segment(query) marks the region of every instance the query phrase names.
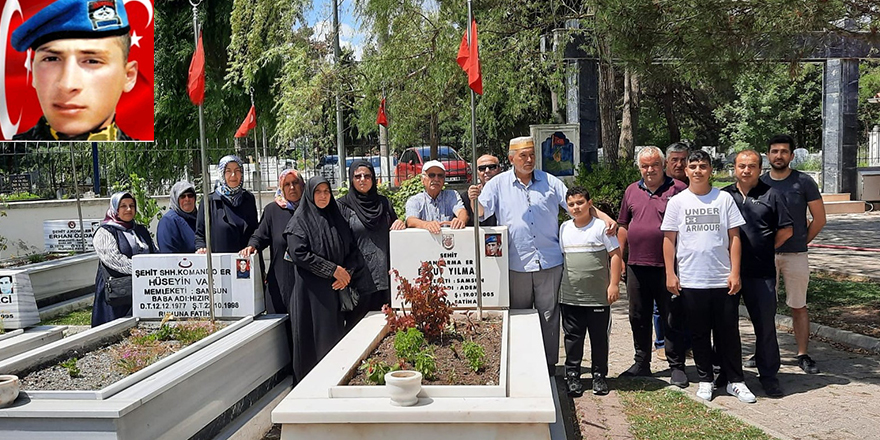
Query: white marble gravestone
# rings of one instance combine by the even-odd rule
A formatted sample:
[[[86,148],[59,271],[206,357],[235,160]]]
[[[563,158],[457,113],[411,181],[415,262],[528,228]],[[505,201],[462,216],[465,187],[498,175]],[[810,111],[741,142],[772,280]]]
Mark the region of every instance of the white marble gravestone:
[[[93,236],[96,230],[100,227],[101,219],[84,219],[81,229],[79,220],[70,219],[66,220],[43,220],[44,243],[46,252],[89,252],[94,251],[93,242]],[[85,240],[81,239],[84,232]],[[83,242],[85,245],[85,250],[83,250]]]
[[[390,239],[391,267],[397,269],[401,277],[412,280],[418,277],[422,262],[428,261],[436,263],[442,258],[446,264],[442,276],[447,289],[448,299],[458,308],[477,308],[476,289],[474,231],[471,227],[458,230],[443,228],[440,234],[433,234],[426,230],[412,228],[400,231],[391,231]],[[482,227],[480,231],[481,237],[480,248],[483,299],[482,306],[488,308],[509,308],[508,282],[508,239],[506,226],[499,227]],[[399,284],[392,274],[391,285],[392,307],[400,309],[402,300],[396,296]]]
[[[133,316],[140,318],[161,319],[167,312],[179,318],[206,318],[211,314],[206,275],[207,256],[198,254],[149,254],[136,256],[132,259],[133,271]],[[212,254],[214,293],[213,298],[216,318],[238,318],[257,315],[265,310],[261,276],[256,254],[248,258],[241,258],[237,253]]]
[[[22,329],[39,323],[40,319],[30,278],[26,270],[0,270],[0,322],[5,330]]]

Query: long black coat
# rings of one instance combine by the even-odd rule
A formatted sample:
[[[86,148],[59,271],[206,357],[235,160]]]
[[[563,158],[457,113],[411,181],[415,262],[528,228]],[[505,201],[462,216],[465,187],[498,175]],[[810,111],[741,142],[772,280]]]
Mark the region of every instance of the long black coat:
[[[284,230],[294,214],[293,210],[283,208],[273,201],[264,207],[263,216],[257,229],[248,241],[248,245],[261,251],[268,247],[270,248],[270,261],[267,276],[267,286],[265,294],[267,314],[281,314],[288,313],[289,298],[292,292],[295,277],[293,262],[285,259],[288,246],[287,241],[284,236]]]
[[[219,253],[236,253],[247,247],[249,239],[259,225],[256,204],[254,197],[250,192],[244,191],[241,195],[242,201],[236,206],[216,192],[211,193],[208,197],[211,208],[212,251]],[[196,249],[205,248],[205,213],[204,200],[200,203],[196,225],[195,244]]]

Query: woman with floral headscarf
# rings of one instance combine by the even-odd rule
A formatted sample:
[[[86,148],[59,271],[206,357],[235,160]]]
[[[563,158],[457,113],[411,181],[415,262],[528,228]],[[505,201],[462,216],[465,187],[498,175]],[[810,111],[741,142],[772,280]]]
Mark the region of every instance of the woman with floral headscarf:
[[[195,235],[197,211],[196,206],[197,195],[193,184],[186,181],[180,181],[173,185],[170,192],[170,209],[159,221],[157,229],[157,243],[161,253],[195,253]]]
[[[91,323],[93,327],[112,321],[119,318],[132,315],[132,303],[130,298],[117,301],[112,304],[107,300],[105,273],[114,278],[128,277],[129,283],[132,270],[131,258],[136,254],[159,253],[148,231],[144,226],[135,223],[136,203],[132,195],[127,192],[120,192],[113,195],[110,200],[110,206],[101,225],[93,236],[93,245],[99,260],[99,266],[96,277],[96,292],[93,306]]]
[[[263,251],[268,246],[271,254],[267,278],[267,287],[265,291],[265,300],[267,313],[274,314],[283,314],[288,312],[287,307],[294,280],[293,266],[289,257],[285,258],[287,251],[287,243],[283,234],[285,228],[299,205],[302,196],[304,182],[296,170],[286,169],[280,175],[274,201],[266,205],[258,228],[248,242],[248,246],[241,250],[240,255],[246,257],[254,253]]]
[[[207,198],[207,204],[211,222],[212,252],[225,253],[236,253],[247,247],[249,239],[258,226],[258,219],[255,199],[252,194],[243,188],[243,166],[241,161],[237,156],[227,155],[220,160],[218,167],[220,178],[215,189]],[[204,253],[206,248],[205,231],[205,199],[199,206],[196,225],[195,246],[197,253]]]

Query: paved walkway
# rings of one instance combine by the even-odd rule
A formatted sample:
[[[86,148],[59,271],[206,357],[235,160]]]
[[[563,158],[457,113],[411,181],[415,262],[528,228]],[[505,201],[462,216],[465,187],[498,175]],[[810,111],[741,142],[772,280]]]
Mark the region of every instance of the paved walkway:
[[[716,391],[714,400],[705,404],[725,411],[781,439],[863,440],[880,439],[880,356],[855,354],[815,340],[811,341],[810,353],[822,371],[819,375],[807,375],[798,368],[795,361],[796,347],[793,334],[781,330],[778,335],[782,357],[779,379],[786,396],[780,399],[772,399],[765,396],[757,379],[757,369],[745,369],[747,384],[759,399],[755,404],[742,403],[722,390]],[[612,307],[612,323],[609,383],[613,392],[607,396],[597,397],[588,393],[574,401],[583,438],[632,439],[628,432],[625,418],[620,415],[621,407],[615,391],[616,376],[632,364],[632,337],[628,318],[626,293],[622,292],[622,299]],[[818,243],[880,248],[880,213],[829,216],[829,224],[817,239]],[[810,249],[811,263],[814,267],[857,275],[876,275],[879,271],[873,267],[880,263],[880,254],[854,251],[832,252]],[[754,333],[749,320],[740,319],[740,329],[744,353],[752,353],[754,349]],[[692,383],[684,392],[699,402],[706,402],[695,396],[697,375],[692,359],[688,359],[686,371]],[[668,364],[654,360],[651,365],[656,377],[648,380],[669,382]],[[560,364],[564,363],[564,347],[560,351]]]

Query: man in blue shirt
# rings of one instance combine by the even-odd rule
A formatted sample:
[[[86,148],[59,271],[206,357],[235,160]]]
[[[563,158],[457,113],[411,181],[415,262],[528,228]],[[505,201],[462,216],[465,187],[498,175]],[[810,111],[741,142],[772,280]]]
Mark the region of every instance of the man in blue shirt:
[[[425,190],[411,197],[407,200],[405,212],[407,227],[411,227],[425,229],[435,234],[440,233],[441,226],[448,226],[454,229],[460,229],[464,227],[468,217],[460,196],[455,190],[443,190],[445,179],[445,167],[440,161],[432,160],[425,163],[423,167],[421,178]]]
[[[513,168],[494,177],[482,187],[476,185],[469,187],[468,196],[472,200],[478,197],[480,220],[495,215],[499,225],[508,226],[508,243],[510,302],[510,309],[537,309],[540,317],[545,353],[549,371],[553,374],[558,359],[560,318],[558,294],[563,268],[563,257],[558,238],[559,223],[558,216],[560,208],[567,210],[566,197],[567,190],[563,182],[554,176],[535,168],[536,160],[534,141],[531,137],[521,137],[510,140],[508,156]],[[600,211],[590,212],[609,224],[616,232],[616,224],[605,214]]]

